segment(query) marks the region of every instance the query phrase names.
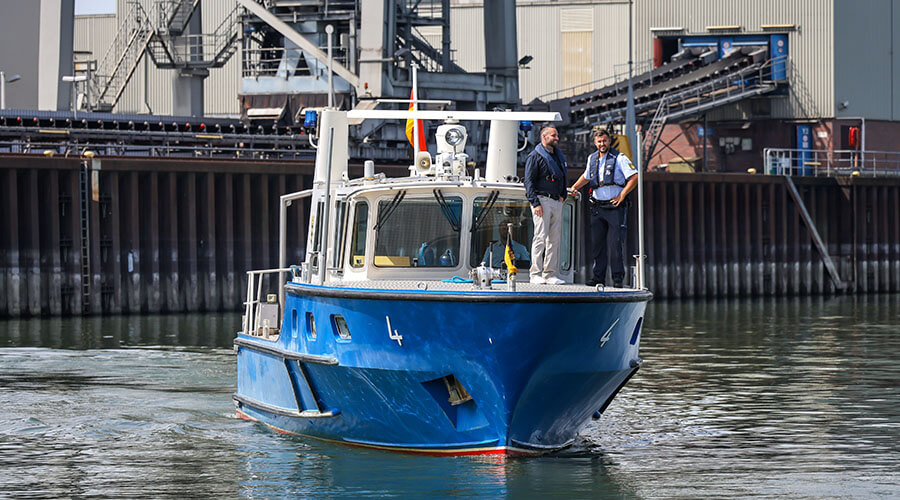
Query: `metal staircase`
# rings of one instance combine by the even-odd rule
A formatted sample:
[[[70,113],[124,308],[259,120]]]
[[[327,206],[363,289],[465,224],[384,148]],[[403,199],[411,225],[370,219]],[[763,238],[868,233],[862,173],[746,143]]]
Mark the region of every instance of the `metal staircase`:
[[[160,14],[161,22],[159,25],[165,27],[165,33],[171,35],[179,35],[183,33],[198,4],[200,0],[165,0],[157,3]]]
[[[240,15],[243,7],[236,5],[222,21],[212,34],[189,34],[171,35],[172,31],[157,30],[157,35],[153,37],[148,46],[147,51],[156,66],[162,69],[196,70],[223,66],[237,50],[240,33]]]
[[[98,90],[96,100],[92,107],[96,111],[111,111],[120,98],[128,81],[134,72],[144,52],[154,33],[154,29],[151,19],[139,2],[128,2],[128,14],[124,17],[125,21],[121,23],[111,45],[99,63],[96,71],[92,76],[91,86]]]
[[[95,72],[91,76],[90,86],[97,91],[89,104],[91,110],[105,112],[111,111],[119,101],[129,81],[145,52],[150,56],[156,66],[163,69],[200,70],[223,66],[237,50],[241,31],[240,15],[243,9],[237,6],[227,15],[212,34],[184,34],[189,22],[201,0],[163,0],[155,3],[149,12],[137,1],[127,2],[127,15],[118,17],[122,20],[112,43],[100,61]]]
[[[648,163],[654,149],[659,140],[668,117],[668,108],[669,96],[664,96],[660,101],[641,144],[642,150],[642,154],[641,158],[644,158],[644,164]]]

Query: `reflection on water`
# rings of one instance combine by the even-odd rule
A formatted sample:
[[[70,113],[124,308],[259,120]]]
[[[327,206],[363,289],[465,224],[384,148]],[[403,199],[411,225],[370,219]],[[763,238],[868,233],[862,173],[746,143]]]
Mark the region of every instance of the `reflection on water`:
[[[0,497],[184,497],[188,496],[319,497],[391,496],[429,498],[453,496],[603,498],[746,496],[786,497],[890,496],[900,489],[900,405],[896,381],[900,379],[900,296],[887,296],[650,303],[641,348],[646,363],[602,418],[586,428],[578,444],[564,453],[535,459],[431,458],[356,449],[278,434],[233,417],[234,359],[230,344],[241,318],[237,314],[0,321],[0,373]]]
[[[127,316],[22,319],[0,320],[0,346],[26,346],[71,349],[115,349],[123,346],[154,345],[230,347],[236,333],[241,328],[240,315],[235,313],[209,313],[202,314]]]

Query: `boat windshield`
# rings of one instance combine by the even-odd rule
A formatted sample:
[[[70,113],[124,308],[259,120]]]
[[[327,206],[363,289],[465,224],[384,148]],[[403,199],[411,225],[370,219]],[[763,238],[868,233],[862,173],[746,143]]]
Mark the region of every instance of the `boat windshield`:
[[[526,199],[484,196],[474,200],[473,213],[477,220],[473,225],[472,244],[470,255],[470,265],[477,268],[482,262],[489,263],[495,268],[505,268],[504,255],[509,224],[512,224],[510,241],[516,260],[515,265],[519,268],[527,271],[531,264],[530,252],[533,233],[533,224],[530,206]]]
[[[460,224],[462,212],[462,201],[460,197],[449,196],[445,197],[436,191],[435,196],[427,198],[421,197],[406,198],[400,195],[392,200],[383,200],[378,203],[378,226],[376,234],[374,263],[376,267],[456,267],[459,263],[460,233]]]

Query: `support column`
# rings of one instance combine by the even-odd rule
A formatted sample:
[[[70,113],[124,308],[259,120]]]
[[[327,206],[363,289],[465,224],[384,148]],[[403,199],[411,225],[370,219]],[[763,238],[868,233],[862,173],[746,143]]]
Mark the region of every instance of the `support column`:
[[[222,305],[224,310],[234,310],[238,308],[240,302],[235,283],[235,244],[234,221],[237,215],[234,199],[234,191],[233,174],[227,173],[223,175],[222,202],[225,212],[223,219],[223,230],[224,234],[220,235],[222,255],[224,259],[224,271],[222,292]]]
[[[669,244],[667,231],[668,223],[667,211],[661,214],[659,258],[657,265],[657,271],[659,275],[658,286],[664,296],[668,297],[672,296],[670,288],[670,271],[672,267],[668,250]],[[659,206],[664,207],[668,207],[667,197],[668,183],[659,183]],[[610,283],[606,280],[605,283]]]
[[[93,176],[98,176],[97,182],[102,185],[99,178],[101,171],[101,161],[95,159],[91,161],[91,166],[87,180],[87,190],[84,194],[87,198],[88,215],[89,219],[87,237],[89,247],[90,301],[90,313],[95,314],[104,313],[102,300],[103,294],[103,279],[104,271],[101,264],[101,206],[99,202],[99,190],[95,200],[93,188]]]
[[[186,289],[180,281],[179,266],[179,227],[177,186],[178,175],[174,172],[169,172],[164,179],[162,191],[163,201],[161,205],[162,211],[162,225],[165,229],[164,242],[164,247],[161,251],[161,256],[165,264],[165,298],[166,310],[170,312],[183,311],[184,307],[181,297],[180,290]]]
[[[48,285],[48,306],[50,314],[57,316],[62,313],[62,288],[64,281],[61,264],[60,225],[60,204],[59,181],[59,171],[54,169],[48,171],[49,178],[47,184],[46,218],[47,224],[44,228],[47,241],[47,257]]]
[[[273,248],[270,239],[270,227],[269,194],[270,189],[269,182],[270,179],[269,174],[261,174],[259,177],[259,199],[258,203],[260,220],[259,231],[251,230],[248,236],[254,239],[258,233],[257,246],[261,259],[261,268],[266,269],[275,267],[271,257]],[[274,249],[277,253],[277,244]],[[277,258],[273,261],[277,262]]]
[[[189,67],[175,72],[173,78],[173,115],[178,116],[185,116],[202,117],[204,113],[204,80],[209,74],[209,70],[202,68],[193,68]],[[184,33],[186,35],[202,35],[202,3],[198,1]],[[196,47],[189,47],[188,62],[203,58],[202,47],[199,43]]]
[[[203,178],[200,206],[203,213],[200,217],[201,224],[200,253],[204,262],[203,271],[204,310],[210,311],[219,310],[219,300],[217,276],[216,251],[216,219],[217,209],[215,197],[215,173],[206,173]]]
[[[695,218],[694,209],[695,202],[694,195],[694,183],[686,183],[685,186],[685,221],[693,229],[688,233],[686,253],[685,251],[686,261],[683,265],[683,272],[686,279],[684,280],[685,288],[685,295],[689,297],[696,297],[697,295],[695,284],[697,280],[696,264],[696,254],[695,241],[698,233],[702,232],[702,227],[698,225]]]
[[[199,278],[198,273],[197,203],[196,198],[197,191],[196,186],[197,174],[190,173],[186,174],[183,200],[187,202],[182,213],[183,224],[182,228],[184,255],[187,260],[185,268],[186,274],[186,303],[188,311],[195,312],[200,310]]]
[[[698,212],[697,216],[698,220],[697,227],[699,232],[699,236],[698,248],[699,252],[698,259],[699,281],[698,289],[700,297],[707,297],[710,293],[708,266],[709,254],[706,247],[708,220],[707,214],[708,210],[706,191],[706,183],[700,183],[697,187]]]
[[[110,290],[109,301],[106,306],[111,314],[121,314],[123,310],[123,284],[122,275],[123,269],[121,219],[120,188],[120,176],[118,172],[109,172],[102,176],[105,182],[101,182],[101,192],[108,192],[109,204],[107,222],[108,228],[103,238],[108,238],[109,245],[107,250],[108,262],[101,262],[103,269],[108,270],[110,274],[103,282],[103,287]]]
[[[159,231],[160,227],[159,198],[160,194],[158,172],[150,172],[149,177],[147,198],[149,203],[147,231],[147,245],[149,252],[149,262],[145,262],[149,275],[150,282],[147,286],[147,301],[149,313],[159,313],[161,306],[160,256],[160,242]]]
[[[0,299],[6,301],[6,309],[9,316],[16,317],[21,316],[21,299],[22,295],[19,247],[18,185],[17,180],[17,170],[9,169],[5,173],[7,191],[1,201],[3,205],[7,230],[6,237],[8,242],[6,256],[6,292]]]
[[[41,299],[40,238],[41,226],[39,206],[38,183],[38,173],[37,169],[31,169],[27,175],[28,183],[27,190],[28,196],[27,205],[29,213],[29,223],[26,229],[26,248],[24,255],[27,295],[27,309],[30,315],[38,317],[41,313]]]
[[[127,180],[129,186],[127,191],[129,195],[126,201],[126,219],[129,223],[125,231],[126,245],[125,263],[126,281],[127,311],[131,313],[139,313],[141,309],[141,274],[140,265],[141,261],[140,246],[139,174],[135,171],[128,173]]]
[[[673,261],[670,267],[672,270],[672,284],[670,297],[678,298],[682,298],[683,282],[683,270],[681,245],[682,243],[682,233],[681,228],[682,220],[681,209],[682,199],[681,195],[682,183],[670,183],[673,189],[672,196],[673,234]]]
[[[251,176],[243,173],[241,185],[241,199],[240,203],[241,211],[241,254],[242,258],[240,263],[241,273],[239,281],[241,293],[240,297],[245,297],[248,285],[248,277],[246,272],[253,269],[253,243],[252,206],[254,206],[252,198],[252,183]]]

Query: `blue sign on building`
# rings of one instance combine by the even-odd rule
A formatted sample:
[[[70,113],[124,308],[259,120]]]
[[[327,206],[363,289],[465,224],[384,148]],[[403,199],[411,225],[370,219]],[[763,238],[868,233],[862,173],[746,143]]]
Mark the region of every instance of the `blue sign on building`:
[[[807,176],[812,174],[812,166],[807,164],[812,158],[812,153],[809,152],[812,148],[811,126],[807,125],[797,125],[797,149],[802,150],[798,155],[798,164],[797,164],[799,175]]]

